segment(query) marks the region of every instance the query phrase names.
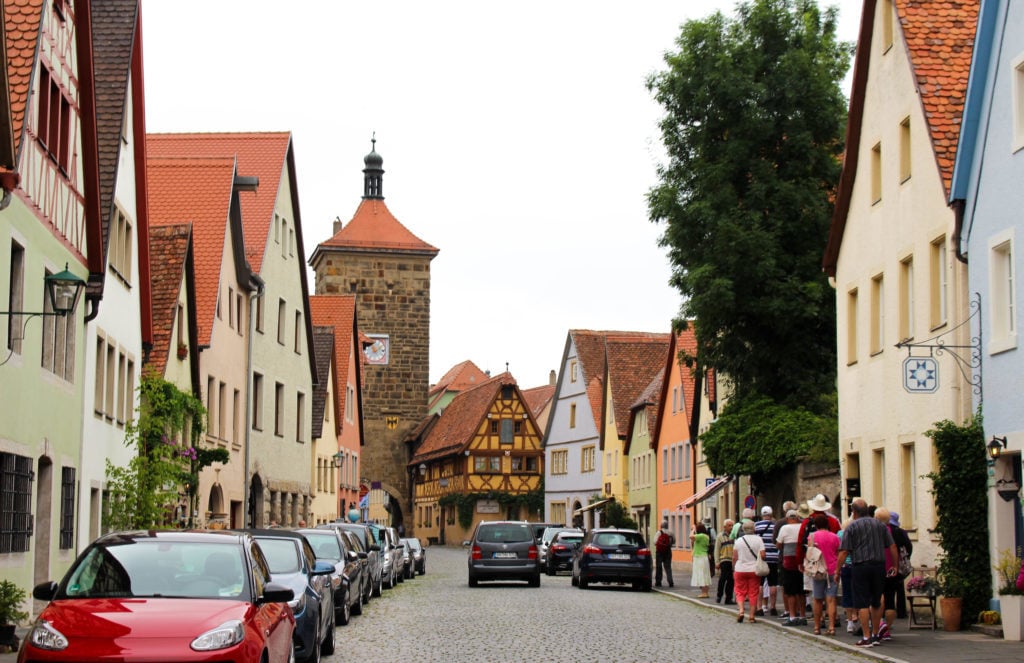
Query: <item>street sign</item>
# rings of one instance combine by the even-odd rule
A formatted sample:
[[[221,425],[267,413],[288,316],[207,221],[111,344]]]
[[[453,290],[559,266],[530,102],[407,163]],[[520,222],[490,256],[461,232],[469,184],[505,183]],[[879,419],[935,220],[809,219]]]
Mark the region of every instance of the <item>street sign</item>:
[[[750,509],[754,509],[756,504],[755,497],[752,495],[747,495],[744,500],[744,507]]]
[[[931,394],[937,391],[939,384],[939,368],[936,359],[932,357],[907,357],[903,363],[903,382],[905,390],[911,393],[920,393]]]
[[[705,488],[709,487],[717,481],[717,479],[713,477],[710,477],[705,479]]]
[[[364,484],[360,484],[359,491],[359,496],[360,500],[368,495],[369,491],[370,491],[369,487]]]

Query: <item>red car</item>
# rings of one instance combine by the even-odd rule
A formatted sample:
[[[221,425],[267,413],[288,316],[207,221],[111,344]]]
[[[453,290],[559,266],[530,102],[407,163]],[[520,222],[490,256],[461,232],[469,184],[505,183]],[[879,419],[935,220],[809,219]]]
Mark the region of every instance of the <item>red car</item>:
[[[293,598],[293,590],[270,581],[270,572],[260,547],[249,534],[236,532],[191,531],[143,531],[115,533],[97,539],[80,555],[59,585],[51,581],[35,586],[34,598],[49,601],[25,639],[17,661],[188,661],[291,662],[295,659],[292,641],[295,621],[287,602]]]

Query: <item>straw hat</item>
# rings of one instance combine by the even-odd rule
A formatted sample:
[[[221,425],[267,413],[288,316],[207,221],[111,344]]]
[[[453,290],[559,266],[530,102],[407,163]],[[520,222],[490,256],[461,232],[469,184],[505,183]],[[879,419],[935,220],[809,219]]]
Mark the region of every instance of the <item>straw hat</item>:
[[[825,512],[831,509],[832,506],[822,494],[815,495],[815,497],[808,501],[807,505],[812,511],[819,512]]]

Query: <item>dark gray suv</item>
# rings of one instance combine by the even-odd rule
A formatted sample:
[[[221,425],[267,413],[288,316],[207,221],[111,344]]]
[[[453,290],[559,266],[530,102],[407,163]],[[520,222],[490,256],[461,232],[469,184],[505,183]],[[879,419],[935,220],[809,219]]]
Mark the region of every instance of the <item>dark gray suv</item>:
[[[531,587],[539,587],[541,570],[537,545],[533,529],[529,523],[518,521],[479,522],[474,532],[470,545],[468,560],[468,583],[470,587],[476,587],[479,581],[500,580],[526,580]]]

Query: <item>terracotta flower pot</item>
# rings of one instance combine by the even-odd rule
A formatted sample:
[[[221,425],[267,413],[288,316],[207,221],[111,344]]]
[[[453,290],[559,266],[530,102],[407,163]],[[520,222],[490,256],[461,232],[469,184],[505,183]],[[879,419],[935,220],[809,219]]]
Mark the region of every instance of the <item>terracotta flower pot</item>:
[[[943,597],[939,599],[943,624],[944,631],[959,631],[961,623],[962,602],[962,598]]]

